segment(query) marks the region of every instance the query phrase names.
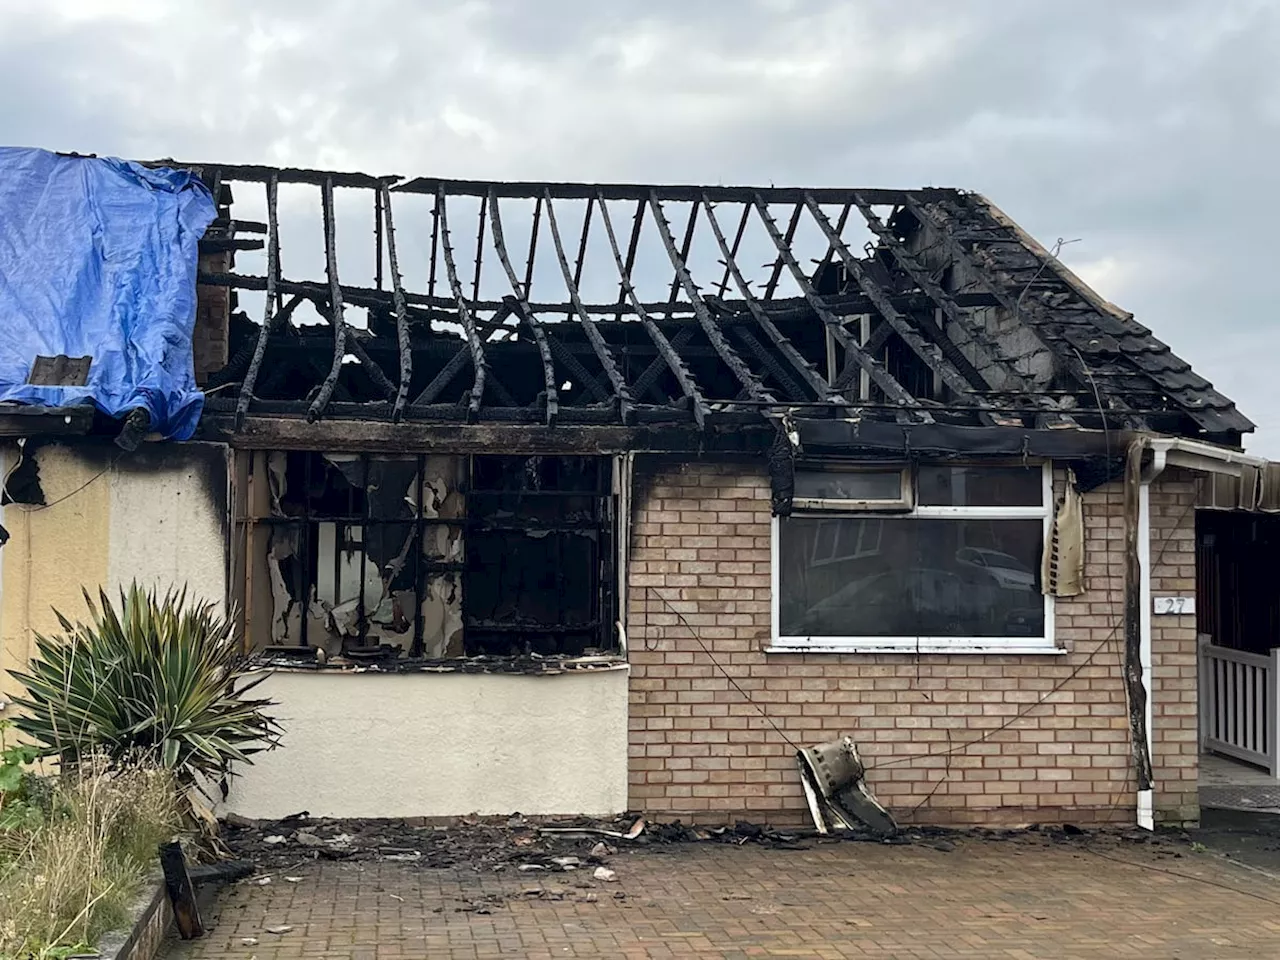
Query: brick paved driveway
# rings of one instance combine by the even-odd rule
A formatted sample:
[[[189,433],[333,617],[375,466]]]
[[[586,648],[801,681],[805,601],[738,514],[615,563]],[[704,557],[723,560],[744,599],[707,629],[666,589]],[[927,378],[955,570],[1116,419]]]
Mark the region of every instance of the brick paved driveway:
[[[1069,844],[965,840],[944,851],[925,845],[821,844],[802,851],[703,844],[649,850],[612,857],[617,883],[593,881],[590,869],[552,875],[429,869],[391,862],[312,863],[288,874],[302,879],[291,884],[278,872],[265,887],[247,881],[223,893],[210,935],[198,944],[174,946],[170,960],[284,960],[288,958],[518,958],[611,957],[629,958],[870,957],[937,958],[1216,958],[1280,956],[1280,882],[1185,847],[1153,847],[1102,840]],[[273,935],[265,928],[282,924],[293,929]]]

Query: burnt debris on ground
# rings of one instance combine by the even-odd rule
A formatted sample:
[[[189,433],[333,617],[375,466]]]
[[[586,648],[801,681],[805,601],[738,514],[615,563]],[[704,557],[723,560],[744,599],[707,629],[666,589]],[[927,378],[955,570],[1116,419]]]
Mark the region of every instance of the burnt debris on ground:
[[[1102,841],[1112,844],[1140,843],[1167,847],[1172,857],[1189,840],[1182,830],[1156,834],[1132,828],[1087,829],[1068,824],[999,829],[983,828],[905,827],[889,838],[865,829],[836,830],[822,836],[812,828],[785,829],[743,821],[721,826],[652,821],[631,813],[608,821],[588,818],[465,817],[442,821],[391,819],[324,819],[302,813],[277,821],[252,821],[232,816],[223,822],[222,839],[231,855],[253,861],[260,870],[287,870],[319,859],[398,862],[436,869],[458,868],[536,876],[578,870],[590,873],[617,855],[641,850],[675,852],[678,847],[693,844],[763,845],[783,849],[806,849],[817,844],[869,842],[924,846],[949,853],[966,841],[1003,842],[1035,845],[1080,844]]]

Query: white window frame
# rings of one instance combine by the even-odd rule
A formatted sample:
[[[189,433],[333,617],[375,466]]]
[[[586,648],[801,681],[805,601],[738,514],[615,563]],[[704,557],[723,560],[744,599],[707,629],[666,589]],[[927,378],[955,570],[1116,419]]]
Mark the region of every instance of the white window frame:
[[[1044,606],[1044,637],[872,637],[860,636],[838,637],[780,636],[780,517],[774,516],[771,526],[771,640],[766,653],[903,653],[958,654],[1023,654],[1060,655],[1066,653],[1055,641],[1055,599],[1050,595],[1042,595]],[[1042,519],[1045,543],[1051,531],[1054,499],[1052,462],[1042,464],[1042,504],[1038,506],[915,506],[910,512],[900,514],[902,518],[999,519]],[[846,508],[840,516],[872,519],[874,513]],[[796,515],[823,515],[812,511],[797,510]]]
[[[834,464],[827,469],[832,473],[897,473],[899,482],[899,496],[879,499],[829,498],[793,497],[793,508],[805,512],[817,511],[836,512],[856,512],[860,513],[881,511],[908,514],[914,506],[914,488],[912,482],[912,473],[909,467],[863,465],[861,471],[854,465]],[[809,468],[811,472],[823,472],[819,469]]]

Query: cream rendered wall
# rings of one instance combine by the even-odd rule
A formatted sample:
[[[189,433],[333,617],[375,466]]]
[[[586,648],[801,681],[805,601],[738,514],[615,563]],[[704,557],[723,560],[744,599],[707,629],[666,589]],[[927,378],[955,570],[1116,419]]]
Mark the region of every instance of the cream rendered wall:
[[[181,444],[145,451],[142,457],[122,458],[112,472],[109,498],[111,522],[107,556],[107,586],[111,590],[126,586],[135,579],[144,586],[157,588],[162,592],[172,586],[187,586],[189,599],[213,602],[222,610],[227,597],[227,448],[210,444]]]
[[[28,444],[20,455],[34,459],[47,506],[9,504],[3,508],[3,522],[11,537],[0,550],[0,700],[7,701],[22,689],[7,671],[24,669],[34,649],[34,634],[56,634],[60,629],[54,610],[76,621],[87,616],[82,589],[95,593],[102,586],[111,591],[135,578],[164,590],[171,585],[190,584],[189,595],[223,604],[226,594],[227,448],[212,444],[147,444],[134,453],[124,453],[110,443],[79,442]],[[15,443],[4,450],[4,476],[16,465],[20,450]]]
[[[223,811],[270,820],[305,810],[322,817],[403,817],[477,814],[614,814],[627,809],[628,672],[623,667],[550,676],[444,673],[391,674],[276,671],[253,692],[278,701],[275,713],[285,729],[281,748],[255,757],[253,766],[240,766]]]
[[[38,465],[40,483],[48,507],[10,504],[3,507],[3,522],[11,537],[0,550],[0,699],[6,703],[22,689],[7,671],[24,669],[34,649],[34,634],[55,634],[59,629],[55,609],[74,619],[85,614],[82,586],[95,588],[106,580],[109,530],[108,483],[104,471],[107,461],[83,454],[73,447],[58,445],[20,449],[16,443],[5,446],[3,475],[8,477],[22,458],[33,457]],[[0,718],[9,711],[0,707]]]

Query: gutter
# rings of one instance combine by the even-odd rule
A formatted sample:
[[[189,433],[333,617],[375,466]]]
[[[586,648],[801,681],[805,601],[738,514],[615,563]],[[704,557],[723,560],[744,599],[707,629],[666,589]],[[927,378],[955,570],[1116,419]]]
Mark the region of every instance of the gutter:
[[[1269,461],[1232,449],[1185,438],[1146,436],[1135,439],[1128,448],[1124,480],[1126,563],[1125,606],[1125,664],[1135,771],[1137,775],[1136,818],[1139,828],[1154,830],[1154,785],[1151,744],[1153,739],[1152,654],[1151,540],[1150,533],[1150,486],[1170,465],[1205,473],[1240,477],[1245,467],[1264,468]],[[1143,470],[1143,453],[1151,450],[1151,464]]]

